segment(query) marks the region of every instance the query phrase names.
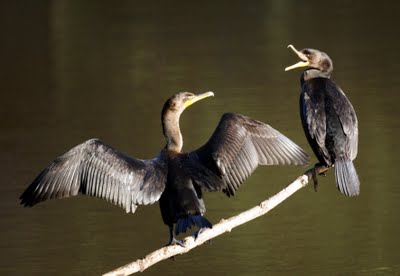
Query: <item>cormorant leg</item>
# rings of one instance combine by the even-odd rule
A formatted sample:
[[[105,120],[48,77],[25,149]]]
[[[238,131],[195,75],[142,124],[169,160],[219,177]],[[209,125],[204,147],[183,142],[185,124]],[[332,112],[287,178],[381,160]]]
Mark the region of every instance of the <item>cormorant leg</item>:
[[[169,242],[165,245],[167,246],[172,245],[179,245],[183,247],[185,247],[184,242],[181,240],[176,239],[174,233],[173,229],[173,225],[171,225],[170,227],[169,225],[169,230],[170,238]]]
[[[319,171],[318,175],[320,175],[326,177],[326,173],[325,173],[328,169],[332,167],[333,166],[328,166],[320,163],[316,163],[318,164],[315,164],[315,169]]]
[[[317,174],[324,177],[328,176],[325,174],[327,173],[325,173],[328,167],[327,166],[320,163],[318,163],[314,166],[318,167],[316,168],[322,171],[321,172]]]
[[[312,170],[312,176],[314,191],[317,192],[318,188],[318,182],[317,178],[316,167],[318,164],[316,164]]]
[[[312,170],[312,178],[314,186],[315,193],[317,191],[318,184],[317,175],[326,176],[325,172],[329,169],[329,166],[320,163],[316,163],[314,166],[314,167]]]

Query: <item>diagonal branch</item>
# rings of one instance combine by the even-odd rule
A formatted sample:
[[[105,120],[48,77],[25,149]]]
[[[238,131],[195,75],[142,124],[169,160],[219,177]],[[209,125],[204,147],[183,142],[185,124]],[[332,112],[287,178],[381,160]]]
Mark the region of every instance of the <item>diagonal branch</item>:
[[[323,166],[317,166],[307,171],[304,175],[302,175],[277,194],[262,202],[257,206],[250,209],[236,216],[227,219],[223,219],[217,224],[213,225],[213,229],[205,229],[199,234],[196,240],[191,236],[187,237],[183,240],[185,247],[177,245],[166,246],[151,253],[146,256],[131,263],[123,266],[105,274],[102,276],[118,276],[129,275],[139,271],[141,272],[158,262],[179,254],[183,254],[213,238],[231,230],[236,227],[263,215],[267,213],[297,191],[308,184],[310,178],[316,181],[316,175],[321,174],[328,170],[328,168]]]

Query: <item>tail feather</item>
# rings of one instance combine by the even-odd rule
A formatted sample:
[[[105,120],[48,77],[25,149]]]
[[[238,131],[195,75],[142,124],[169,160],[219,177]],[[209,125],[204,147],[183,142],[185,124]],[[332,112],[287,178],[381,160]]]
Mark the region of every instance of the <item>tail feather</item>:
[[[201,215],[187,215],[189,216],[182,217],[179,219],[176,225],[175,230],[175,234],[177,235],[181,233],[184,233],[193,226],[197,226],[199,229],[204,228],[212,228],[212,224],[204,217]]]
[[[336,184],[339,191],[347,196],[354,196],[359,195],[360,191],[360,182],[356,171],[352,161],[350,160],[340,160],[335,162],[335,170]]]

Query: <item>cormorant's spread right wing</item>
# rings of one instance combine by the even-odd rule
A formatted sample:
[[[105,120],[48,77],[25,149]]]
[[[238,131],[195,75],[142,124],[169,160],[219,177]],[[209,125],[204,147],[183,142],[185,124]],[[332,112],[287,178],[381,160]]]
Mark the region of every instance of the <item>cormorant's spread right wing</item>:
[[[285,136],[267,124],[257,121],[242,115],[230,113],[226,113],[222,117],[216,129],[208,142],[200,148],[187,154],[184,158],[185,169],[187,169],[195,182],[210,191],[221,190],[229,196],[233,195],[239,187],[250,175],[255,170],[258,165],[306,165],[309,161],[308,155],[297,145]]]
[[[77,195],[79,192],[93,196],[105,199],[123,208],[128,212],[134,212],[138,204],[149,204],[153,203],[159,199],[165,187],[166,171],[165,164],[157,158],[152,160],[141,160],[128,157],[97,139],[92,139],[75,147],[59,157],[40,173],[30,186],[23,193],[20,198],[23,205],[28,206],[32,206],[39,202],[49,199],[58,198],[63,198]]]

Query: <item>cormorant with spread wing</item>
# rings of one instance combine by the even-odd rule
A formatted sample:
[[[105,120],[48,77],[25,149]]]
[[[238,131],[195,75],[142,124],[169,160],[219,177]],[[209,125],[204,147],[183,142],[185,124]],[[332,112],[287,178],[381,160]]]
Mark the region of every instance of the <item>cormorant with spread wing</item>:
[[[73,148],[58,158],[39,174],[33,182],[23,193],[20,198],[23,205],[32,206],[39,202],[49,199],[74,196],[80,193],[105,199],[121,206],[128,212],[135,212],[137,205],[154,203],[159,200],[163,221],[169,228],[170,237],[169,244],[182,244],[174,236],[193,226],[203,228],[212,227],[210,222],[204,217],[205,209],[203,198],[203,191],[222,191],[228,196],[233,196],[239,187],[259,165],[306,165],[310,159],[303,150],[286,137],[268,125],[238,114],[228,113],[223,115],[215,131],[207,143],[198,149],[190,152],[182,153],[183,141],[179,126],[180,115],[187,107],[200,100],[215,95],[211,92],[198,95],[182,92],[169,98],[162,109],[162,126],[166,144],[157,157],[150,160],[144,160],[128,157],[97,139],[91,139]]]
[[[287,46],[292,49],[302,61],[286,68],[285,71],[300,67],[308,67],[301,76],[300,113],[303,127],[306,137],[321,165],[328,167],[334,166],[335,170],[336,184],[340,192],[348,196],[357,196],[360,192],[360,182],[352,161],[356,158],[358,150],[358,122],[354,108],[340,87],[333,81],[330,78],[333,68],[332,61],[327,54],[318,50],[306,48],[300,51],[296,50],[292,45]]]

